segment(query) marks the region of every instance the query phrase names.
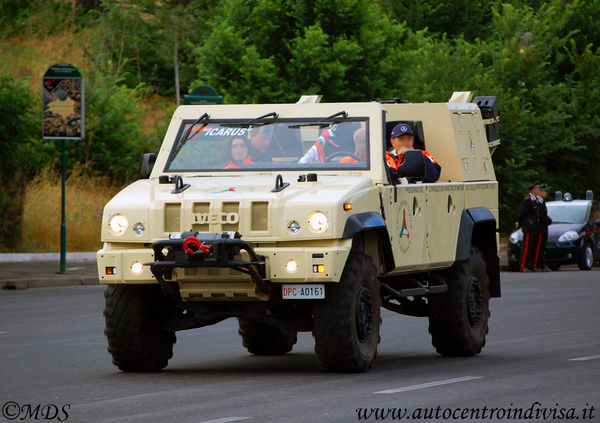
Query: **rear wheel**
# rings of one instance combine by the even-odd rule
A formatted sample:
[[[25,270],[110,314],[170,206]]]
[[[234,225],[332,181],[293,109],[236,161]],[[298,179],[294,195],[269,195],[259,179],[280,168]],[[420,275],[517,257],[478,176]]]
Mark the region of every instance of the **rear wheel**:
[[[485,338],[488,331],[489,305],[489,281],[486,269],[486,264],[478,248],[472,246],[470,259],[460,264],[456,264],[443,275],[448,287],[447,293],[431,296],[430,301],[429,331],[432,337],[432,343],[438,353],[449,356],[471,356],[479,353],[485,344]]]
[[[173,346],[176,340],[175,332],[164,330],[160,326],[172,305],[169,299],[165,297],[158,285],[108,285],[105,294],[105,306],[104,313],[106,325],[105,333],[108,341],[108,351],[112,356],[114,364],[123,371],[155,371],[166,367],[172,355]]]
[[[239,318],[239,329],[238,331],[242,338],[244,347],[251,353],[257,355],[282,355],[292,350],[293,346],[297,341],[297,331],[288,331],[271,326],[257,321],[241,318]]]
[[[589,244],[585,244],[582,250],[580,258],[578,264],[580,270],[591,270],[594,262],[594,256],[592,246]]]
[[[376,269],[372,262],[370,257],[363,253],[354,251],[350,254],[338,285],[328,292],[326,300],[315,309],[314,316],[313,334],[315,338],[315,351],[320,361],[330,370],[342,372],[362,372],[370,368],[376,356],[379,339],[379,331],[381,322],[380,309],[379,283],[376,277]]]

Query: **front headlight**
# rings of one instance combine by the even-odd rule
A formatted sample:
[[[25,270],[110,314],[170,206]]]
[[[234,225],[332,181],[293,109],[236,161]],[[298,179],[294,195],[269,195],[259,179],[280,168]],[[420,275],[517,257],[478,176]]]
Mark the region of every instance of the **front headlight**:
[[[512,244],[516,244],[520,241],[522,240],[522,232],[519,230],[514,232],[510,235],[509,240]]]
[[[320,233],[326,231],[328,227],[329,223],[327,216],[323,212],[315,211],[308,216],[307,221],[309,227],[313,232]]]
[[[560,242],[568,242],[573,241],[579,238],[579,234],[577,232],[573,231],[567,231],[560,236],[558,240]]]
[[[114,235],[119,236],[123,235],[126,231],[128,227],[128,219],[124,215],[118,214],[111,218],[108,224],[111,231]]]

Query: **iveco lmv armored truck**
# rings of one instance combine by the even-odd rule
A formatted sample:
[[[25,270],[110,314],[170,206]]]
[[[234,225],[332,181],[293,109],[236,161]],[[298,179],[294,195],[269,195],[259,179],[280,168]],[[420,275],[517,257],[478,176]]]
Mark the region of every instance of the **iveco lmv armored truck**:
[[[102,227],[103,248],[96,254],[100,283],[106,284],[105,303],[106,336],[114,364],[124,371],[152,371],[166,367],[172,354],[176,331],[212,325],[229,318],[237,318],[242,342],[252,355],[282,355],[292,350],[299,330],[313,332],[316,355],[327,370],[358,373],[372,367],[380,338],[381,306],[397,313],[428,318],[432,343],[438,353],[451,356],[471,356],[481,352],[488,331],[489,299],[500,296],[498,249],[498,189],[491,154],[499,143],[496,98],[456,92],[447,103],[409,103],[397,100],[356,103],[299,102],[295,104],[195,105],[177,107],[159,152],[142,156],[139,179],[118,193],[104,208]],[[398,169],[390,169],[386,163],[392,129],[401,123],[409,126],[414,138],[414,149],[407,151]],[[442,166],[438,181],[426,184],[425,155],[417,150],[426,150]]]

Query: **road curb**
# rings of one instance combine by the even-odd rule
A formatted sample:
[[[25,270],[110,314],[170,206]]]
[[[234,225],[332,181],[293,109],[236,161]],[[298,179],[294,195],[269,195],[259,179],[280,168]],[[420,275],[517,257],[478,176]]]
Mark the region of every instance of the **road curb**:
[[[19,290],[32,288],[49,287],[75,286],[92,285],[99,285],[98,277],[84,277],[65,274],[55,278],[53,277],[26,279],[15,279],[13,280],[9,279],[0,281],[0,289],[5,290]]]
[[[0,263],[19,263],[33,261],[60,261],[60,253],[4,253],[0,255]],[[96,260],[96,252],[68,252],[66,255],[66,261],[89,261]]]

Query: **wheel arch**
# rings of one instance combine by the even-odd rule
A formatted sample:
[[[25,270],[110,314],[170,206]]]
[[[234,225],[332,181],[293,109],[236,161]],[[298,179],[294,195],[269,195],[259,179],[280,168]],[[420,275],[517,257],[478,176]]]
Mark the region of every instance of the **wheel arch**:
[[[350,216],[346,221],[342,237],[345,238],[353,238],[353,243],[352,248],[364,252],[370,256],[374,263],[382,266],[384,273],[393,270],[395,265],[389,234],[383,217],[378,212],[365,212]],[[373,251],[373,246],[376,246],[376,251]]]
[[[496,233],[496,221],[492,213],[486,207],[475,207],[467,209],[462,212],[456,251],[456,262],[467,261],[471,253],[471,246],[477,246],[481,251],[486,264],[490,285],[490,297],[501,297],[500,276],[500,271]]]

